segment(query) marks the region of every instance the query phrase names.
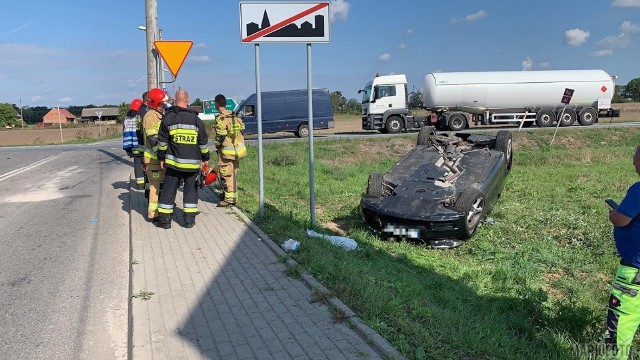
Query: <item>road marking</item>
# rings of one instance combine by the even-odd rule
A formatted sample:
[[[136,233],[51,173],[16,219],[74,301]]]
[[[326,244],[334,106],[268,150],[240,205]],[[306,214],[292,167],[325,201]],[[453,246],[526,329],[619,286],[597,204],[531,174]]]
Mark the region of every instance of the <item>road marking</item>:
[[[64,155],[64,153],[60,153],[62,154],[55,155],[44,159],[30,165],[17,169],[14,170],[4,174],[0,175],[0,182],[10,178],[14,176],[30,170],[50,161],[54,160]]]

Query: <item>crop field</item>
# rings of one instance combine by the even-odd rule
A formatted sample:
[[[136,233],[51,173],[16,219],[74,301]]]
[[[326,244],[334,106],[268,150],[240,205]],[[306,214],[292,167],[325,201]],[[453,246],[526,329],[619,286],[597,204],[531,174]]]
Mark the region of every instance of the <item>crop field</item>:
[[[561,129],[554,145],[548,146],[553,132],[549,130],[514,134],[514,164],[503,193],[487,224],[482,225],[474,238],[456,249],[434,250],[422,244],[382,241],[362,223],[358,206],[371,172],[385,172],[415,144],[417,134],[372,139],[317,141],[315,146],[317,225],[318,231],[345,235],[357,241],[360,249],[348,253],[321,240],[307,237],[305,230],[309,225],[308,149],[305,142],[264,145],[265,180],[265,217],[258,216],[257,147],[250,147],[250,156],[242,162],[239,178],[239,205],[276,243],[291,238],[301,241],[301,250],[292,256],[309,272],[352,308],[365,322],[379,332],[407,357],[413,359],[589,359],[587,348],[600,345],[604,337],[606,310],[610,282],[618,260],[614,247],[604,199],[610,197],[619,201],[632,183],[638,180],[632,165],[632,155],[640,140],[640,128],[612,128],[608,129]]]
[[[36,145],[61,144],[61,135],[60,130],[57,125],[41,128],[25,128],[5,129],[0,131],[0,146],[29,145]],[[64,143],[75,142],[88,142],[103,138],[109,138],[122,135],[122,125],[105,125],[101,127],[93,125],[77,125],[73,126],[62,126],[62,139]]]

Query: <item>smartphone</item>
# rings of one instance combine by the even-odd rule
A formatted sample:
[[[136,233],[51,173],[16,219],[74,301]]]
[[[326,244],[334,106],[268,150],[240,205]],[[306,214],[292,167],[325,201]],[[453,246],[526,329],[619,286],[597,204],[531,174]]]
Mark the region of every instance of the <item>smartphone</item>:
[[[613,210],[617,209],[618,205],[614,200],[610,199],[606,199],[605,202],[609,207]]]

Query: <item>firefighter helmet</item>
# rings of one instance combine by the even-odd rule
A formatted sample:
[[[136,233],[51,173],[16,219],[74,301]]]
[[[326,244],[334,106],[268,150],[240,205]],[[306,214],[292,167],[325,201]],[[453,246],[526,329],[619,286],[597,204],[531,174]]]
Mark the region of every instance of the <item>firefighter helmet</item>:
[[[142,105],[143,103],[144,102],[140,99],[134,99],[131,101],[130,108],[130,109],[134,111],[138,111]]]
[[[148,100],[147,105],[153,109],[157,109],[160,104],[164,102],[168,102],[170,99],[166,93],[161,89],[157,88],[154,88],[149,91],[148,95]]]

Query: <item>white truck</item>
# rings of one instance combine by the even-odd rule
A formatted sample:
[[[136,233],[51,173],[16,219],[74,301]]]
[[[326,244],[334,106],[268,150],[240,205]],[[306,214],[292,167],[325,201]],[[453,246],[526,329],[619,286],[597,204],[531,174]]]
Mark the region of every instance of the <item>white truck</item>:
[[[426,74],[422,83],[421,94],[422,106],[432,113],[424,119],[412,116],[407,107],[408,93],[405,75],[377,76],[358,92],[364,93],[362,109],[362,128],[384,132],[395,133],[408,129],[415,129],[426,124],[435,126],[441,130],[459,131],[469,126],[468,113],[474,122],[485,124],[515,123],[530,126],[535,122],[538,126],[549,127],[559,120],[561,126],[571,126],[576,120],[581,125],[588,126],[598,121],[598,116],[618,116],[619,112],[611,109],[611,102],[615,89],[614,79],[603,70],[562,70],[556,71],[455,72]],[[568,106],[562,103],[564,91],[568,88],[575,90]]]

